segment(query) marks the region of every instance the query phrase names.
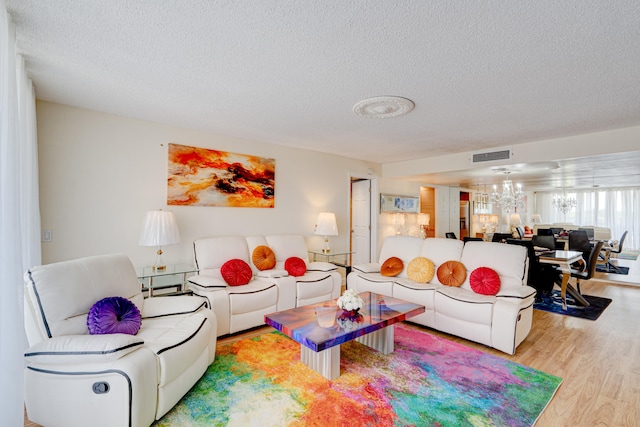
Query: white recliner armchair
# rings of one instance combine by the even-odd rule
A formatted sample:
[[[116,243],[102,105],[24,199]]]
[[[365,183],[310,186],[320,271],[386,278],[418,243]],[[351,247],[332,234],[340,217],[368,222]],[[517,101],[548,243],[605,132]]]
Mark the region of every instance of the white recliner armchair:
[[[216,344],[216,317],[203,298],[197,296],[143,297],[134,267],[126,255],[104,255],[34,267],[25,274],[25,325],[30,347],[25,353],[25,403],[29,420],[48,426],[148,426],[168,412],[198,380],[214,360]],[[136,335],[118,334],[90,335],[86,316],[97,301],[114,296],[126,298],[135,304],[142,316],[141,326]]]

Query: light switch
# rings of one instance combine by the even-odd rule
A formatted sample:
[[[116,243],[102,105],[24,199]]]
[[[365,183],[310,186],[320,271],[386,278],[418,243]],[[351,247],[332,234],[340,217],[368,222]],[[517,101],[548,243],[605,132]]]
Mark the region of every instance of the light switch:
[[[50,230],[44,230],[42,234],[42,241],[45,242],[51,242],[52,240],[52,231]]]

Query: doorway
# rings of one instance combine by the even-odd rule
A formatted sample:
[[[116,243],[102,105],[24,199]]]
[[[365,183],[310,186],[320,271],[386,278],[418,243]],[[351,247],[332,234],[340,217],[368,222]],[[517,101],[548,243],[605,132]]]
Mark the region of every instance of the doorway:
[[[368,177],[365,178],[352,176],[350,183],[351,188],[350,195],[350,245],[352,253],[351,260],[351,265],[362,264],[371,262],[376,258],[377,250],[377,235],[376,231],[377,223],[377,179]]]

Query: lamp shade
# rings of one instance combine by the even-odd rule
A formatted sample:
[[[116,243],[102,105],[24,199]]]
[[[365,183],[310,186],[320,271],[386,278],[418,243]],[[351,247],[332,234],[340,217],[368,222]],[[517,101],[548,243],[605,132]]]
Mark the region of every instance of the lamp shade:
[[[139,245],[144,246],[154,246],[159,247],[167,245],[175,244],[180,242],[180,237],[179,233],[173,212],[160,210],[156,210],[147,212],[143,222],[139,240]]]
[[[519,214],[513,213],[515,214],[511,214],[510,219],[510,225],[515,226],[517,226],[521,224],[521,219]]]
[[[418,224],[421,225],[429,225],[430,221],[430,214],[424,213],[419,213],[418,216]]]
[[[335,214],[331,212],[321,212],[318,216],[316,222],[314,230],[314,234],[318,235],[327,236],[337,236],[338,232]]]
[[[531,215],[531,222],[534,224],[540,224],[542,221],[541,216],[539,213],[535,213]]]

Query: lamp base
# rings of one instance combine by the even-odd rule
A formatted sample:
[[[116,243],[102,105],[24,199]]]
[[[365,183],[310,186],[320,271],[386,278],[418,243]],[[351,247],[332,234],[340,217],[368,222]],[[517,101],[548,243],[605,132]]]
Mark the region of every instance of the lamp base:
[[[330,249],[328,236],[324,236],[324,246],[322,249],[322,253],[325,254],[329,254],[331,253],[331,249]]]
[[[152,268],[154,272],[161,272],[166,271],[166,265],[163,260],[162,256],[163,252],[161,248],[159,248],[157,252],[157,255],[156,260]]]

